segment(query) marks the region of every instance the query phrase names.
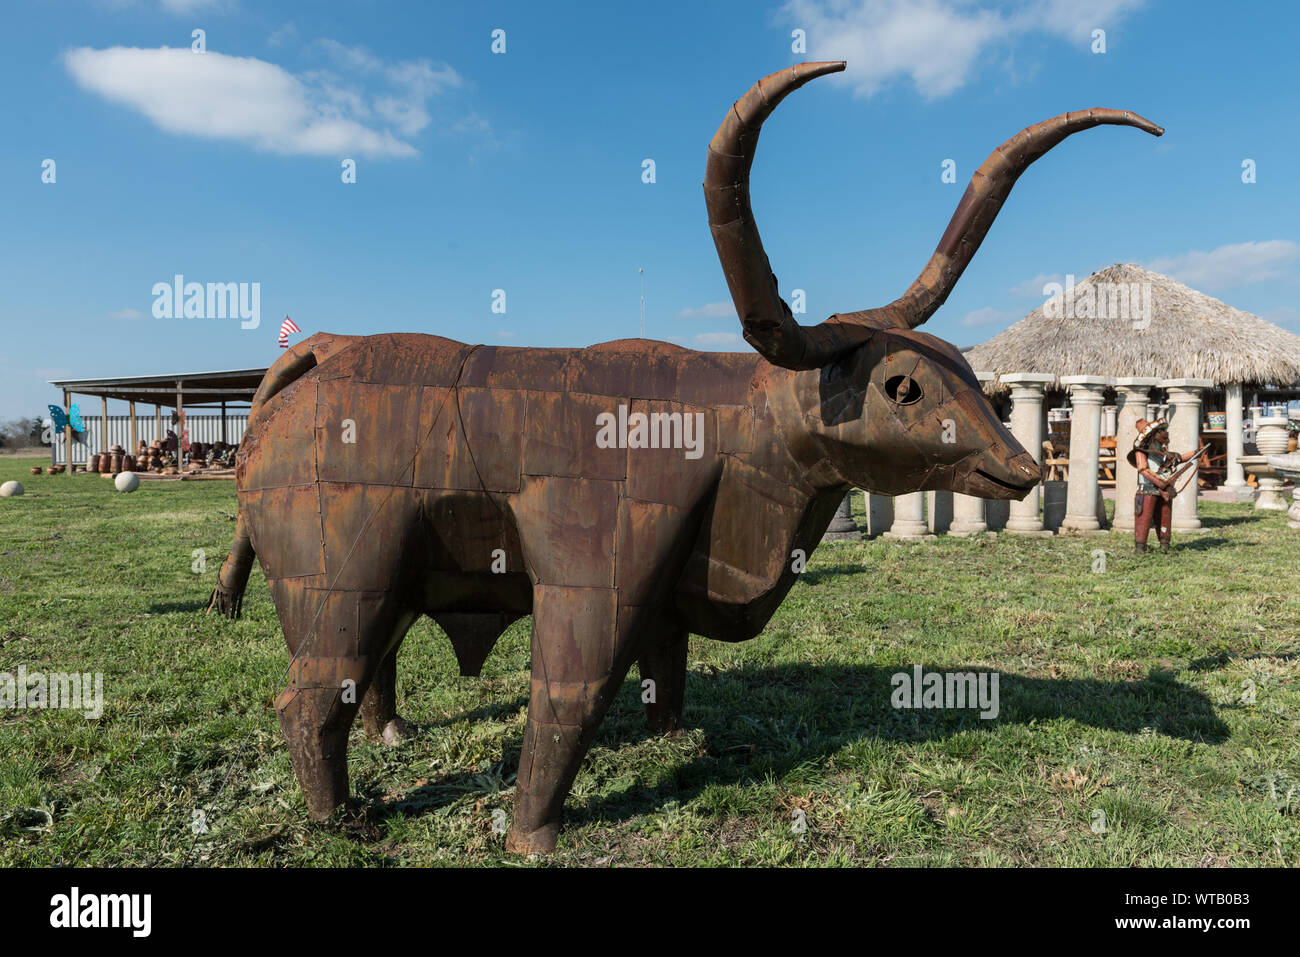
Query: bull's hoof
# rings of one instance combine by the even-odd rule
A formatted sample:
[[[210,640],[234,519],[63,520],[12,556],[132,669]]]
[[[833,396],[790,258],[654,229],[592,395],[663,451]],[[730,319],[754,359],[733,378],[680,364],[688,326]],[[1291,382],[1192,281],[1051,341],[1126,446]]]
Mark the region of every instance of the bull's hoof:
[[[405,721],[399,716],[395,716],[384,727],[379,740],[386,746],[397,746],[406,740],[408,733],[408,727]]]
[[[686,734],[687,729],[681,722],[680,718],[661,720],[647,719],[647,729],[652,736],[659,736],[675,738]]]
[[[545,825],[527,834],[523,834],[512,828],[506,837],[506,850],[510,852],[523,855],[540,854],[549,854],[555,851],[558,837],[559,824],[557,822]]]

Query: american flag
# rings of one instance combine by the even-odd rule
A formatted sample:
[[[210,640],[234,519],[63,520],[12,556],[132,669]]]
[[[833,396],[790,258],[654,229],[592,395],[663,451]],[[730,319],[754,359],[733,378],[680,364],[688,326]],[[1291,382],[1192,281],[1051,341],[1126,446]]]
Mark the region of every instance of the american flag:
[[[301,331],[291,318],[286,316],[280,327],[279,336],[279,346],[282,348],[288,348],[288,337],[290,333],[298,333]]]

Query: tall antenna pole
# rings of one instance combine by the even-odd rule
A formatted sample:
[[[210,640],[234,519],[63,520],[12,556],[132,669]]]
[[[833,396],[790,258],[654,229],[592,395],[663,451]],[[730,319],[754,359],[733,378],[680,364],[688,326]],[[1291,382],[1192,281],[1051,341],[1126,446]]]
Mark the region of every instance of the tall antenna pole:
[[[640,337],[645,338],[645,301],[644,278],[644,269],[639,266],[638,271],[640,278],[641,293],[640,302]]]

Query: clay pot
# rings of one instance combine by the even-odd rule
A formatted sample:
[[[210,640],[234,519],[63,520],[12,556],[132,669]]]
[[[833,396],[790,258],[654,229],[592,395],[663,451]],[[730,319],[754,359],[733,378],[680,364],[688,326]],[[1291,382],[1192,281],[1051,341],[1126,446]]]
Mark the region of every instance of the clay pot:
[[[98,470],[101,474],[111,474],[112,470],[112,456],[108,453],[102,453],[99,455]]]
[[[30,467],[30,474],[35,475],[42,475],[42,467]]]
[[[88,471],[95,472],[99,471],[100,458],[102,457],[97,453],[89,456],[89,459],[86,467]]]
[[[65,465],[52,465],[49,469],[49,474],[62,474],[65,469]]]
[[[1286,450],[1289,439],[1286,428],[1286,419],[1282,417],[1270,417],[1257,420],[1256,443],[1259,453],[1263,455],[1280,454]]]

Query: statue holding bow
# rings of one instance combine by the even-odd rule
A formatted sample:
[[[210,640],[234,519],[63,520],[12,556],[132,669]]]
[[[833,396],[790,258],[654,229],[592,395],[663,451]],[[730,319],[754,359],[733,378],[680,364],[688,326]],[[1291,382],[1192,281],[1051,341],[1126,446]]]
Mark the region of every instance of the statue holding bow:
[[[1156,526],[1161,550],[1166,553],[1170,550],[1172,507],[1173,499],[1186,487],[1177,485],[1178,478],[1193,467],[1206,446],[1193,452],[1177,453],[1168,450],[1169,435],[1167,421],[1161,418],[1150,422],[1142,418],[1136,422],[1137,436],[1126,459],[1138,470],[1138,488],[1135,500],[1135,553],[1142,554],[1147,551],[1147,541],[1152,524]]]

